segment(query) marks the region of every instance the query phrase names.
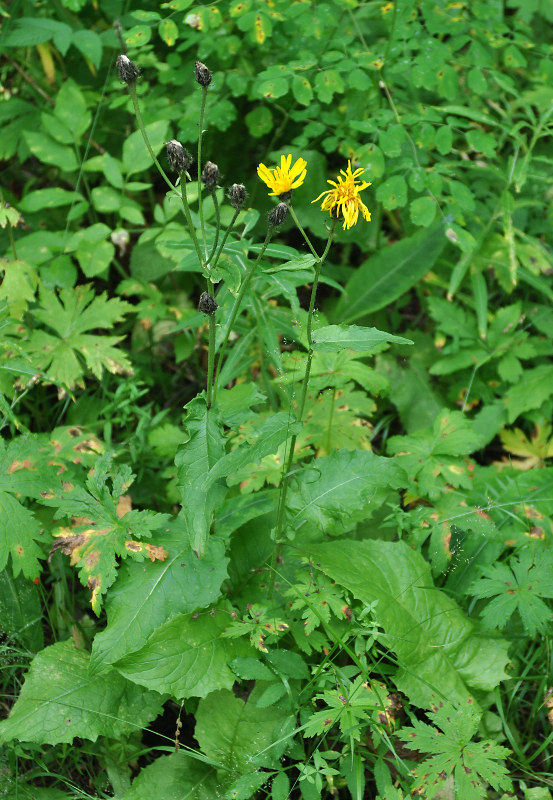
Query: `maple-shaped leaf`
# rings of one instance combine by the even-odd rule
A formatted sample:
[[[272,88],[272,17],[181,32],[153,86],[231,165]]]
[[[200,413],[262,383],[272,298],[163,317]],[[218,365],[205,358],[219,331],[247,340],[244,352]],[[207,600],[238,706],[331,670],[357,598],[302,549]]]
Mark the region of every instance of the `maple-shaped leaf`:
[[[483,568],[484,577],[475,581],[468,590],[474,596],[480,598],[495,598],[485,606],[481,614],[484,626],[489,629],[504,628],[513,613],[518,610],[524,626],[530,636],[535,636],[537,632],[544,632],[553,618],[553,607],[540,598],[553,598],[553,553],[543,548],[536,550],[526,547],[520,551],[519,556],[513,556],[508,563],[502,562]]]
[[[409,435],[391,437],[388,442],[388,451],[397,456],[397,462],[417,485],[419,492],[432,498],[438,497],[444,492],[444,483],[468,489],[472,488],[471,475],[469,466],[461,456],[467,456],[481,446],[482,440],[475,430],[473,424],[459,411],[443,410],[434,423],[433,428],[426,428]]]
[[[362,728],[366,726],[370,720],[377,722],[380,714],[386,720],[386,709],[392,705],[392,701],[384,684],[373,681],[367,681],[360,675],[356,680],[348,685],[341,684],[339,688],[316,695],[316,700],[325,702],[326,708],[311,715],[304,730],[307,737],[320,735],[330,729],[333,725],[338,724],[342,733],[348,735],[359,742]]]
[[[123,337],[90,334],[86,332],[98,329],[110,329],[132,309],[131,304],[115,298],[107,299],[106,293],[96,296],[93,287],[88,284],[59,290],[59,298],[54,292],[40,291],[40,307],[33,312],[35,318],[45,325],[51,332],[40,329],[34,330],[29,337],[28,350],[33,356],[36,367],[47,372],[55,380],[72,390],[76,385],[83,386],[83,376],[87,368],[100,380],[104,369],[116,374],[133,375],[132,366],[124,354],[115,346]]]
[[[512,430],[504,429],[500,433],[500,438],[503,446],[506,451],[520,457],[515,459],[510,458],[496,463],[498,467],[507,464],[521,470],[528,470],[534,467],[543,467],[546,458],[553,458],[553,426],[549,424],[541,425],[537,424],[534,429],[529,439],[523,431],[518,428]]]
[[[71,556],[71,565],[77,565],[81,582],[92,590],[91,605],[96,614],[100,613],[102,596],[117,577],[117,556],[124,558],[130,555],[136,560],[142,561],[146,557],[152,561],[165,559],[168,554],[163,547],[137,541],[166,526],[170,516],[149,511],[130,510],[125,494],[134,478],[128,466],[113,466],[108,454],[99,458],[94,469],[89,473],[86,489],[69,481],[64,482],[61,489],[51,493],[44,501],[49,505],[57,506],[56,518],[67,516],[72,517],[73,527],[64,527],[55,534],[56,542],[52,550],[60,549],[63,553]]]
[[[23,505],[19,498],[26,497],[38,499],[55,484],[57,468],[49,464],[48,455],[43,448],[43,439],[37,435],[19,436],[8,444],[0,440],[0,570],[4,569],[11,554],[14,577],[23,572],[24,576],[31,579],[37,577],[42,572],[37,558],[44,557],[44,553],[37,543],[40,537],[41,528],[32,511]]]
[[[416,784],[410,791],[414,794],[422,794],[430,800],[443,789],[445,781],[453,774],[455,789],[455,796],[464,800],[482,800],[487,796],[486,787],[489,783],[496,791],[502,790],[511,791],[512,787],[507,770],[502,761],[511,751],[490,741],[471,742],[478,728],[480,716],[471,706],[456,708],[447,702],[434,712],[428,712],[428,717],[436,724],[436,728],[415,719],[412,728],[404,728],[396,735],[406,743],[407,748],[432,755],[418,765],[414,772],[417,779]]]

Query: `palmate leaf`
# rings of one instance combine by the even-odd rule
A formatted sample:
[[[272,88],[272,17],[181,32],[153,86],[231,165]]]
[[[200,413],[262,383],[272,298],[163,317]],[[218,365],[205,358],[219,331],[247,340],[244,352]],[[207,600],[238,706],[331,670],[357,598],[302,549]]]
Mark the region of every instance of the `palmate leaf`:
[[[14,577],[22,571],[26,578],[32,579],[40,574],[41,570],[38,559],[45,556],[37,542],[40,537],[40,526],[33,513],[20,502],[19,497],[40,498],[43,492],[47,492],[60,481],[56,476],[57,467],[48,462],[52,451],[44,447],[44,437],[30,435],[16,438],[7,445],[0,439],[0,570],[4,569],[11,554]]]
[[[544,633],[553,620],[553,607],[540,598],[553,598],[553,553],[543,548],[536,550],[526,547],[520,551],[518,557],[513,556],[508,563],[503,562],[482,568],[484,576],[473,583],[467,592],[478,598],[495,598],[486,605],[481,614],[484,626],[489,629],[503,629],[514,612],[518,611],[528,634],[533,637],[539,632]]]
[[[56,518],[67,516],[74,518],[74,527],[61,529],[54,535],[57,540],[53,548],[71,556],[71,565],[77,565],[81,583],[91,589],[91,605],[96,614],[100,612],[103,595],[115,579],[117,570],[117,556],[125,558],[129,555],[140,561],[147,557],[152,561],[165,559],[168,553],[163,547],[137,541],[137,538],[150,537],[152,532],[167,527],[169,515],[145,511],[123,509],[119,502],[134,478],[128,466],[112,467],[109,455],[99,457],[93,470],[89,472],[86,489],[69,481],[63,483],[61,489],[51,492],[44,502],[57,507]],[[107,484],[108,478],[112,484],[111,490]]]
[[[433,755],[418,766],[415,771],[417,782],[411,791],[422,792],[430,800],[442,789],[447,778],[453,773],[455,785],[455,796],[467,800],[482,800],[487,796],[486,785],[490,783],[495,790],[512,791],[512,784],[502,760],[509,754],[509,750],[490,741],[476,742],[470,741],[477,731],[480,716],[471,706],[455,707],[449,703],[445,703],[433,713],[427,713],[439,730],[415,719],[412,728],[404,728],[398,734],[408,748]]]
[[[356,598],[369,605],[376,601],[375,620],[384,629],[386,645],[397,655],[398,669],[394,678],[396,685],[407,694],[411,702],[422,707],[429,707],[439,698],[448,698],[462,705],[468,702],[474,690],[492,690],[506,675],[503,669],[508,661],[507,651],[509,644],[480,634],[471,621],[447,594],[434,587],[429,566],[422,556],[403,542],[341,540],[305,547],[305,554],[331,578],[349,590]]]
[[[70,389],[81,383],[86,367],[100,380],[104,369],[116,374],[133,374],[132,366],[122,351],[115,347],[122,337],[89,334],[85,332],[97,329],[110,329],[132,309],[131,304],[116,298],[106,299],[106,293],[96,296],[91,285],[83,285],[70,289],[61,289],[58,296],[53,292],[41,291],[40,297],[41,307],[33,312],[34,316],[54,333],[38,329],[31,333],[27,347],[33,357],[36,367],[47,372],[52,379],[60,382]]]
[[[316,712],[309,718],[305,730],[305,736],[310,737],[323,734],[337,723],[342,733],[359,741],[361,736],[361,728],[368,724],[369,720],[377,721],[378,713],[385,714],[386,710],[392,703],[385,685],[379,682],[367,681],[360,675],[355,681],[346,686],[342,682],[339,688],[316,695],[316,699],[326,704],[326,708]]]
[[[396,461],[409,475],[414,485],[412,490],[433,498],[439,497],[443,492],[446,483],[471,490],[472,485],[469,468],[460,456],[469,455],[481,446],[482,440],[471,423],[462,413],[457,411],[443,410],[436,419],[432,428],[426,428],[406,436],[393,436],[388,441],[388,452],[397,456]]]
[[[43,744],[71,743],[75,736],[96,741],[99,735],[117,739],[143,727],[161,711],[163,698],[127,681],[114,670],[107,675],[89,676],[89,653],[75,648],[72,639],[47,647],[35,656],[18,699],[11,711],[9,718],[0,723],[0,742],[9,742],[15,739]]]

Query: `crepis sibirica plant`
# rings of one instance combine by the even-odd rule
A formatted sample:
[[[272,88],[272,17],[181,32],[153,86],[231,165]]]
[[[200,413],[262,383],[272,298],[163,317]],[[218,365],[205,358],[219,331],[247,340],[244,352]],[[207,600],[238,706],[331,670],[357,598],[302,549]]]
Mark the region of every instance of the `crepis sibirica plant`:
[[[176,175],[176,181],[169,178],[152,149],[142,119],[136,91],[140,70],[125,54],[116,59],[120,78],[127,86],[133,103],[138,125],[153,161],[170,190],[180,200],[199,267],[205,281],[205,288],[199,299],[198,309],[208,318],[208,350],[206,388],[198,400],[205,405],[206,419],[215,413],[222,369],[225,364],[230,341],[246,294],[267,250],[271,239],[288,216],[293,220],[312,255],[314,270],[306,326],[307,356],[299,401],[290,425],[290,408],[287,414],[287,446],[282,468],[277,524],[272,536],[276,543],[272,562],[276,565],[284,538],[286,497],[298,434],[305,417],[309,383],[314,353],[313,322],[318,286],[322,268],[330,249],[336,225],[341,223],[344,230],[356,226],[360,216],[369,223],[371,215],[360,194],[372,184],[362,179],[365,170],[360,166],[353,168],[350,160],[335,180],[327,180],[330,187],[310,202],[317,203],[322,200],[321,210],[329,214],[328,238],[322,253],[318,253],[300,221],[301,213],[297,214],[292,202],[293,194],[304,182],[308,168],[308,162],[300,156],[294,161],[291,154],[282,154],[278,165],[269,167],[262,163],[257,166],[257,177],[267,185],[269,195],[278,201],[268,215],[266,235],[256,255],[246,265],[229,312],[226,304],[224,317],[217,299],[224,285],[219,267],[220,261],[240,214],[244,211],[248,195],[245,183],[234,182],[226,194],[234,212],[226,230],[222,230],[217,192],[222,180],[217,164],[203,157],[202,148],[205,131],[206,100],[214,77],[206,65],[196,60],[194,67],[195,79],[202,92],[199,119],[199,135],[197,149],[198,226],[194,224],[187,194],[187,187],[191,180],[190,171],[195,159],[182,143],[175,139],[166,142],[167,158],[170,172]],[[191,514],[192,544],[198,555],[204,555],[210,526],[210,513],[198,523],[198,515]],[[215,231],[213,237],[208,236],[203,203],[204,192],[211,197],[215,211]],[[328,326],[328,330],[318,330],[318,337],[344,337],[344,348],[349,347],[347,340],[353,326]],[[207,478],[203,492],[212,492],[214,478]],[[193,504],[198,504],[197,486]],[[272,446],[280,443],[272,439]]]

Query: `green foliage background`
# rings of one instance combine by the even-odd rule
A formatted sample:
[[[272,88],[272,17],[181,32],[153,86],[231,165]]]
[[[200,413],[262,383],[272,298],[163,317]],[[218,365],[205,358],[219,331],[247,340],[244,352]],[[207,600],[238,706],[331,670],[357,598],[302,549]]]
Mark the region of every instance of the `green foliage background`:
[[[0,204],[0,654],[3,720],[0,724],[0,775],[5,798],[202,798],[339,798],[397,800],[411,796],[547,800],[552,785],[550,687],[553,546],[552,185],[553,53],[551,0],[326,0],[223,0],[219,3],[61,0],[46,4],[17,0],[0,11],[0,157],[3,162]],[[204,277],[179,203],[154,167],[114,60],[123,49],[142,68],[137,93],[149,140],[165,166],[164,143],[174,137],[195,152],[202,94],[194,79],[195,59],[212,69],[201,152],[221,168],[221,188],[199,208],[197,165],[191,166],[188,190],[193,226],[215,243],[218,209],[225,227],[234,215],[223,191],[237,181],[249,195],[212,277],[218,283],[215,346],[220,350],[237,293],[260,250],[273,200],[255,173],[258,163],[274,165],[283,153],[307,160],[307,176],[292,204],[317,253],[323,250],[330,220],[313,201],[351,160],[373,184],[363,195],[373,220],[336,231],[318,290],[311,355],[307,310],[316,261],[290,217],[267,246],[244,296],[222,367],[216,405],[207,409],[208,323],[197,307]],[[306,413],[296,421],[306,366],[312,356]],[[295,442],[292,473],[283,495],[283,467],[290,441]]]

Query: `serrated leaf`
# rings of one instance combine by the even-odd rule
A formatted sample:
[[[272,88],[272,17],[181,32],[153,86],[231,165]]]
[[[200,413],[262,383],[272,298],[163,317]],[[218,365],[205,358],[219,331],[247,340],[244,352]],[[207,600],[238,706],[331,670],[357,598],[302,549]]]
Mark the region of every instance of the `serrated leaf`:
[[[161,693],[168,693],[179,699],[194,697],[205,697],[211,692],[221,689],[232,689],[236,677],[227,664],[238,656],[247,654],[250,650],[250,645],[242,640],[232,640],[221,636],[230,621],[230,610],[223,608],[190,615],[178,615],[156,629],[144,646],[116,662],[115,667],[121,674],[134,682]]]
[[[473,624],[447,594],[434,587],[429,566],[420,553],[413,550],[404,542],[364,541],[343,540],[339,542],[311,545],[306,553],[329,576],[366,604],[377,602],[374,616],[385,632],[387,645],[397,654],[398,666],[394,681],[415,705],[426,707],[445,699],[461,704],[466,704],[474,690],[495,688],[505,676],[504,668],[508,660],[509,643],[486,637],[475,631]]]
[[[124,354],[114,346],[120,341],[120,337],[85,334],[87,330],[98,328],[112,328],[115,322],[121,320],[132,306],[116,298],[107,299],[105,292],[97,296],[90,285],[82,285],[71,289],[61,289],[58,296],[54,292],[40,291],[41,307],[33,312],[37,319],[52,330],[54,334],[37,329],[31,334],[28,349],[33,356],[35,365],[72,390],[85,373],[81,360],[100,379],[104,368],[113,373],[132,373],[132,367]]]
[[[228,690],[213,692],[199,702],[196,718],[195,736],[203,752],[212,759],[220,763],[234,775],[248,774],[254,766],[270,767],[278,765],[280,756],[286,747],[286,741],[278,741],[275,731],[285,719],[287,712],[277,708],[259,709],[255,703],[260,692],[257,686],[245,703]]]
[[[131,787],[124,795],[122,800],[152,800],[152,797],[158,797],[164,800],[211,800],[218,796],[219,788],[215,770],[197,758],[189,757],[181,750],[180,752],[158,756],[151,764],[142,768],[137,776],[133,781]],[[177,5],[178,0],[163,5]]]
[[[106,676],[91,677],[88,671],[89,653],[75,648],[73,639],[49,646],[36,655],[32,662],[20,694],[8,718],[0,723],[0,743],[16,740],[46,744],[72,743],[75,737],[96,741],[99,735],[118,740],[144,726],[161,711],[163,700],[157,696],[125,680],[114,669]]]
[[[95,637],[91,659],[91,668],[97,670],[122,658],[143,646],[156,629],[178,614],[186,614],[209,605],[219,598],[221,584],[226,577],[228,560],[223,543],[219,538],[212,538],[205,558],[199,560],[191,550],[188,534],[180,517],[168,525],[169,531],[163,535],[162,543],[169,555],[163,562],[145,563],[126,563],[120,567],[118,579],[108,596],[106,604],[108,626]]]
[[[526,411],[538,408],[553,395],[553,365],[544,364],[530,370],[524,370],[518,383],[509,390],[503,399],[507,410],[508,422],[512,423],[521,414]]]
[[[359,520],[370,513],[379,489],[386,487],[400,488],[406,485],[407,477],[403,471],[393,460],[377,456],[370,451],[356,450],[339,450],[326,457],[320,458],[294,474],[294,481],[289,488],[287,498],[287,522],[290,529],[299,533],[302,537],[311,534],[340,534],[352,529]]]

